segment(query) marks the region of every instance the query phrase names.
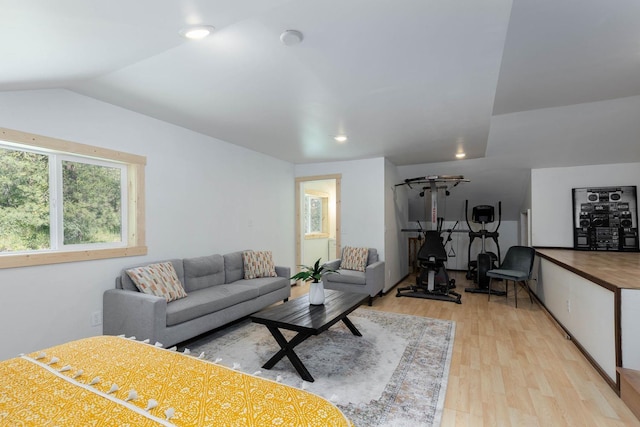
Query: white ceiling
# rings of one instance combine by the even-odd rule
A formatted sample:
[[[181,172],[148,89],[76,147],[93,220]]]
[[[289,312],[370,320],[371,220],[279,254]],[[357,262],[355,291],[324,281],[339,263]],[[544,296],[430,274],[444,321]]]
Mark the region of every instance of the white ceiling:
[[[518,185],[507,190],[522,201],[521,182],[527,168],[550,166],[548,157],[525,137],[520,141],[504,141],[492,124],[509,114],[640,95],[640,0],[213,0],[0,0],[3,23],[0,27],[0,91],[61,87],[294,163],[302,163],[383,157],[400,166],[449,162],[458,150],[465,150],[468,160],[447,165],[450,173],[478,172],[484,168],[473,160],[509,156]],[[553,151],[553,166],[640,160],[636,137],[614,149],[593,149],[577,161],[569,150],[559,150],[552,140],[546,148]],[[201,41],[189,41],[178,36],[179,29],[194,24],[216,26],[215,34]],[[297,29],[305,35],[302,44],[285,47],[278,38],[285,29]],[[332,137],[345,132],[350,138],[346,144],[337,144]],[[499,184],[511,181],[504,176],[494,178]]]

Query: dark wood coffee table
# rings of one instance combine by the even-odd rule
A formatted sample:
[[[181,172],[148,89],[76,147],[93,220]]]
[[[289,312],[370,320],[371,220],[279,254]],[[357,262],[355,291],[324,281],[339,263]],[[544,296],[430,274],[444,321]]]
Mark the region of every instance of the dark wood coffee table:
[[[311,336],[318,335],[341,320],[355,336],[363,336],[346,316],[353,311],[369,297],[363,294],[325,290],[325,305],[314,306],[309,304],[307,295],[293,299],[285,303],[268,308],[250,316],[251,321],[265,325],[281,348],[277,353],[262,366],[265,369],[270,369],[286,355],[302,378],[307,381],[314,382],[313,378],[293,349]],[[279,329],[297,331],[296,335],[288,342]]]

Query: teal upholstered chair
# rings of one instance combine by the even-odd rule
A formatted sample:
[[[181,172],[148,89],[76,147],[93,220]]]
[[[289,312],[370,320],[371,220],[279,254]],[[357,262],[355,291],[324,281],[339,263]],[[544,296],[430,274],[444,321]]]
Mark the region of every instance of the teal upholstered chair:
[[[522,284],[526,289],[529,294],[530,300],[532,304],[531,291],[529,287],[528,282],[531,278],[535,256],[535,248],[524,246],[512,246],[508,251],[503,262],[498,269],[489,270],[486,274],[490,278],[489,285],[489,300],[491,295],[491,286],[494,278],[502,279],[506,281],[505,290],[505,296],[508,296],[508,287],[509,281],[513,281],[514,285],[515,301],[516,309],[517,307],[517,290],[518,284]]]

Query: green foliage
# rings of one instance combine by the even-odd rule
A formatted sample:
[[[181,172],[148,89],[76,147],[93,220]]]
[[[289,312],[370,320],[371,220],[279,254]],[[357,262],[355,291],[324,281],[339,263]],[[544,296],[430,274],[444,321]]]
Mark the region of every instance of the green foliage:
[[[49,248],[49,236],[50,232],[49,217],[49,184],[48,157],[44,155],[26,152],[0,149],[0,251],[19,251],[44,249]]]
[[[75,162],[63,161],[63,205],[64,227],[64,244],[76,244],[120,241],[120,232],[121,228],[120,219],[121,202],[120,183],[120,173],[119,169]]]
[[[50,205],[49,182],[49,157],[46,155],[0,148],[0,252],[50,249]],[[111,242],[120,242],[121,224],[121,202],[120,169],[75,162],[63,161],[63,204],[64,244]]]
[[[338,272],[330,268],[323,264],[320,264],[320,259],[318,259],[312,267],[303,265],[298,265],[304,270],[299,272],[290,278],[290,280],[294,280],[313,281],[313,283],[318,283],[326,273],[334,273],[339,274]]]

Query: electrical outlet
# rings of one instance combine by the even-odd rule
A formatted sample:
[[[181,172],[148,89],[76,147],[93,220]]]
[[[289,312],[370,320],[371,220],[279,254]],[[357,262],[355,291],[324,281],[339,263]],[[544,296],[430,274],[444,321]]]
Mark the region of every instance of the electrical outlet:
[[[102,311],[96,311],[92,313],[91,318],[91,326],[98,326],[102,324]]]
[[[571,305],[570,300],[566,300],[567,312],[569,312],[570,314],[571,310]]]

